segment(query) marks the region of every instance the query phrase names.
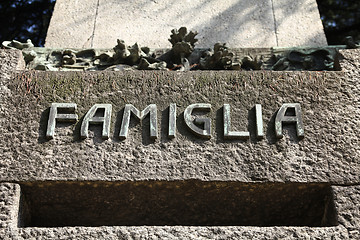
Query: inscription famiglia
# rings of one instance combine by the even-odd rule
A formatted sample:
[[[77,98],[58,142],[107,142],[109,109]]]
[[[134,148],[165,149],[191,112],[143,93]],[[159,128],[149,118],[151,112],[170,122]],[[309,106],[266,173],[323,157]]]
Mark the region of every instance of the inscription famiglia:
[[[128,135],[131,116],[137,117],[141,122],[148,114],[150,118],[150,138],[154,139],[158,138],[158,127],[157,106],[154,104],[150,104],[141,111],[131,104],[125,104],[120,130],[118,138],[122,140],[126,139]],[[89,124],[98,124],[102,125],[102,139],[108,139],[110,135],[110,131],[112,108],[112,104],[95,104],[89,110],[83,118],[80,129],[80,135],[83,140],[88,137]],[[187,127],[192,133],[202,138],[210,139],[212,135],[211,122],[210,118],[198,116],[193,114],[194,110],[211,111],[211,104],[205,103],[196,103],[187,106],[184,112],[184,120]],[[275,133],[277,138],[283,138],[282,127],[284,123],[295,124],[298,138],[304,138],[304,131],[301,107],[299,103],[286,103],[281,106],[276,115],[275,120]],[[76,113],[77,103],[51,103],[46,135],[47,139],[53,139],[55,132],[56,122],[78,122],[78,116]],[[223,131],[225,139],[241,139],[245,140],[250,138],[250,133],[247,131],[231,131],[231,108],[229,104],[223,104]],[[176,103],[171,103],[169,107],[168,131],[168,135],[171,139],[176,137]],[[256,137],[261,140],[264,136],[262,111],[262,107],[259,103],[255,105],[256,125]],[[103,116],[95,116],[99,110],[103,111]],[[290,116],[285,113],[290,110],[294,113]]]

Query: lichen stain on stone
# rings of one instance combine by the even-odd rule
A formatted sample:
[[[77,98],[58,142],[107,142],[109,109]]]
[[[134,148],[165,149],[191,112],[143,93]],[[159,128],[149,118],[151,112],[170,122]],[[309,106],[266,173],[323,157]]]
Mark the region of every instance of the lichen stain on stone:
[[[55,100],[57,101],[61,100],[66,101],[74,100],[88,102],[89,98],[94,98],[96,95],[96,101],[99,103],[115,97],[118,102],[129,102],[127,97],[123,92],[135,90],[141,93],[149,92],[153,89],[163,89],[163,93],[169,93],[177,90],[181,81],[189,91],[197,91],[201,92],[224,88],[236,91],[248,92],[250,94],[255,93],[264,87],[272,88],[275,93],[280,93],[285,83],[301,90],[302,87],[308,85],[321,91],[325,91],[328,79],[333,79],[336,75],[335,79],[341,79],[342,74],[338,72],[334,73],[330,72],[325,73],[309,72],[296,73],[284,72],[274,72],[270,73],[264,72],[206,72],[184,73],[164,72],[160,74],[156,74],[155,81],[153,73],[136,72],[128,73],[98,72],[94,73],[64,72],[59,73],[30,71],[27,71],[16,74],[13,81],[10,85],[10,89],[22,92],[22,94],[35,96],[37,100],[48,104]]]

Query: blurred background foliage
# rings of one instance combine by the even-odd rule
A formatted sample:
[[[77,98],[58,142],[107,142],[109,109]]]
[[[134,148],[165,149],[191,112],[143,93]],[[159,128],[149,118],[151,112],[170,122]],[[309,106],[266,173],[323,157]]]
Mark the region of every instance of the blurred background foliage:
[[[0,32],[0,43],[5,40],[12,40],[14,39],[25,43],[27,39],[31,39],[35,46],[44,46],[47,30],[54,6],[56,0],[0,0],[0,21],[1,25]],[[360,0],[317,0],[318,5],[325,32],[329,45],[336,45],[343,44],[343,39],[347,36],[353,36],[355,40],[360,40]]]
[[[0,43],[6,40],[17,40],[21,42],[26,42],[27,39],[31,39],[35,46],[43,46],[45,41],[46,34],[54,6],[56,0],[10,0],[12,1],[4,0],[0,0],[0,21],[1,25],[0,32]]]
[[[356,40],[360,40],[360,0],[317,0],[318,5],[326,36],[329,45],[334,45],[343,44],[343,41],[346,36],[352,36]]]

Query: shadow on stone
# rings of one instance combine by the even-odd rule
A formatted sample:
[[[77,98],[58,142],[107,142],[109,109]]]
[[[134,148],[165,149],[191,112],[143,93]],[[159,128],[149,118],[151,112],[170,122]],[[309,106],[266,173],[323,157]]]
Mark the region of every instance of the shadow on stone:
[[[49,107],[41,113],[40,121],[39,125],[38,134],[38,142],[39,144],[44,143],[48,141],[50,141],[46,138],[47,124],[48,118],[50,110],[50,107]]]
[[[189,226],[300,226],[321,227],[334,226],[338,224],[331,186],[325,183],[250,183],[189,180],[181,181],[155,181],[93,182],[43,182],[21,183],[21,187],[23,202],[23,213],[28,213],[28,219],[20,214],[21,227],[49,227],[82,226],[92,227],[101,226],[172,226],[176,225]]]

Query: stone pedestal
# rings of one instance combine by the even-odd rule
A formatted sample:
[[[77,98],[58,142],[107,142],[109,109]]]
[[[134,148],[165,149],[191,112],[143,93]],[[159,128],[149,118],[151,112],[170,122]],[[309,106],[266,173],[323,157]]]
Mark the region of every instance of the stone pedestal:
[[[115,46],[118,38],[131,45],[137,42],[142,46],[147,46],[151,48],[167,48],[172,47],[168,40],[172,29],[177,29],[184,26],[191,30],[200,32],[198,36],[199,41],[196,47],[212,47],[216,42],[227,43],[231,48],[255,47],[327,46],[327,44],[317,6],[316,0],[301,0],[297,1],[277,0],[244,1],[236,0],[218,1],[214,0],[182,1],[163,0],[159,1],[147,0],[88,0],[84,1],[70,0],[57,0],[46,39],[45,47],[78,48],[110,48]]]
[[[342,50],[339,64],[343,71],[332,72],[212,71],[182,72],[148,71],[120,72],[59,72],[17,71],[23,67],[20,51],[0,50],[1,87],[0,170],[0,236],[5,239],[66,238],[118,239],[123,238],[173,238],[185,239],[212,238],[258,239],[299,238],[340,239],[359,238],[360,206],[359,197],[360,155],[359,130],[359,50]],[[81,138],[80,133],[88,111],[95,104],[110,104],[112,108],[109,139],[102,138],[102,125],[90,124],[87,138]],[[136,120],[132,114],[127,139],[119,138],[126,104],[131,104],[141,111],[151,104],[157,105],[157,139],[150,136],[151,121],[147,118]],[[285,103],[297,103],[301,105],[304,135],[301,139],[293,122],[282,124],[283,138],[277,138],[275,132],[278,109]],[[201,138],[190,130],[184,118],[188,106],[195,103],[211,104],[207,111],[195,111],[192,116],[211,119],[211,137]],[[78,107],[59,110],[58,114],[77,114],[80,120],[71,122],[57,121],[53,139],[46,138],[51,106],[53,102],[74,103]],[[230,119],[224,117],[225,103],[231,106],[231,127],[227,125],[229,131],[249,131],[249,139],[229,139],[224,136],[225,123]],[[255,104],[262,104],[263,138],[257,137],[257,118]],[[175,115],[176,136],[168,136],[170,114]],[[99,111],[93,120],[98,123],[105,112]],[[177,105],[176,115],[169,107],[172,102]],[[297,113],[289,111],[285,115],[290,117]],[[205,127],[197,122],[199,128]]]

